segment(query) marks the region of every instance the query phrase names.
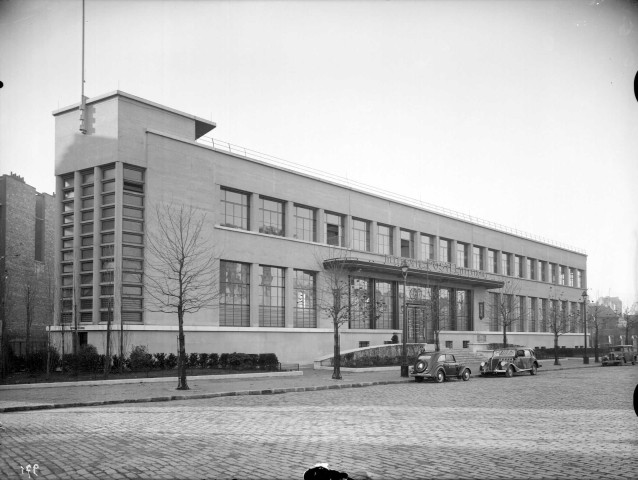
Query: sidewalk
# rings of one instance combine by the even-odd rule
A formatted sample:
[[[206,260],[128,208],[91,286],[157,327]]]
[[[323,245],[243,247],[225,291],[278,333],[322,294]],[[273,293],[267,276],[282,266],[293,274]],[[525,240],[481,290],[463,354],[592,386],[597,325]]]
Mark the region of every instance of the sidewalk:
[[[6,385],[0,386],[0,412],[9,412],[126,403],[152,402],[178,400],[210,398],[225,396],[274,394],[332,389],[352,388],[410,382],[415,380],[400,377],[400,367],[380,367],[373,371],[353,372],[342,368],[342,380],[331,379],[332,370],[315,370],[310,366],[297,372],[281,372],[258,376],[247,374],[224,376],[188,377],[189,390],[176,390],[177,378],[94,381],[89,385],[83,382],[72,382],[60,384],[42,384]],[[539,370],[539,374],[565,369],[601,367],[590,359],[590,364],[583,364],[583,358],[560,358],[561,366],[553,366],[553,359],[541,360],[542,366]],[[473,376],[478,376],[478,365],[469,365]]]

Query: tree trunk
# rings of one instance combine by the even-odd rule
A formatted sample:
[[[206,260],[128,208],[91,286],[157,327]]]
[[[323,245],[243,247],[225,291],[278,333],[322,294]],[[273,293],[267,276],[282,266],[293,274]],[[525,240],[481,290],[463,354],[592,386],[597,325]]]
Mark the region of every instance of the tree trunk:
[[[558,333],[556,332],[554,332],[554,365],[561,365],[559,361],[558,354]]]
[[[599,348],[598,330],[598,326],[596,323],[595,328],[595,342],[594,347],[595,359],[595,363],[599,363],[598,346]]]
[[[186,363],[185,340],[183,328],[183,311],[179,307],[178,312],[179,335],[178,338],[179,343],[178,366],[178,385],[177,390],[188,390],[189,388],[186,377]]]
[[[503,348],[506,348],[507,346],[507,325],[505,321],[503,323]]]
[[[342,377],[340,371],[340,349],[339,328],[336,321],[333,323],[334,327],[334,354],[333,365],[334,369],[333,370],[332,379],[342,380]]]
[[[110,301],[109,305],[107,321],[107,327],[106,336],[107,334],[106,343],[106,349],[104,361],[104,378],[107,380],[110,369],[110,345],[111,323],[111,318],[112,312],[110,306]]]
[[[124,351],[123,336],[123,319],[121,313],[120,314],[120,333],[119,360],[119,373],[122,374],[123,372],[124,357],[123,355]]]

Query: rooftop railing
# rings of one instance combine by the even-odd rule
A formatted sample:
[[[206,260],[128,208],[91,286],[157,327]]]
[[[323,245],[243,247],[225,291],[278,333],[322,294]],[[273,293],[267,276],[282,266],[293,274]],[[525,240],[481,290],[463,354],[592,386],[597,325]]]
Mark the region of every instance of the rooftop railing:
[[[477,217],[385,190],[320,170],[302,165],[234,144],[207,136],[203,136],[197,140],[203,144],[209,146],[214,149],[268,164],[345,187],[373,195],[460,220],[527,239],[543,243],[582,254],[587,254],[584,249],[549,239],[497,223]]]

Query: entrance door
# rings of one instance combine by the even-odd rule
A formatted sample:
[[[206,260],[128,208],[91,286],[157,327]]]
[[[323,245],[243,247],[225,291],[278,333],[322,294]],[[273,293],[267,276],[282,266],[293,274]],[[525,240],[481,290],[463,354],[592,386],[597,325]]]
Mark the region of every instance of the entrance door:
[[[432,344],[432,338],[429,338],[428,324],[431,324],[427,309],[422,305],[409,305],[406,307],[407,311],[407,330],[408,328],[407,342],[412,343],[425,343],[429,340]]]

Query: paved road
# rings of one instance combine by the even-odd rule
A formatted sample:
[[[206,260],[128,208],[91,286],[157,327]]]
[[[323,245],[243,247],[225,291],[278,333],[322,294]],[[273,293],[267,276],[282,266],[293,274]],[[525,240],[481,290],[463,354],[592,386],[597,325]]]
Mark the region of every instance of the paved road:
[[[211,478],[302,479],[304,470],[321,461],[356,478],[387,479],[458,478],[562,478],[589,479],[638,478],[638,419],[633,408],[633,393],[638,381],[638,367],[622,367],[567,370],[505,378],[473,378],[468,382],[453,380],[440,385],[410,383],[273,395],[227,397],[159,403],[131,404],[7,413],[1,417],[6,429],[1,438],[0,477],[28,479],[19,467],[38,463],[38,479],[90,478],[207,479]]]

